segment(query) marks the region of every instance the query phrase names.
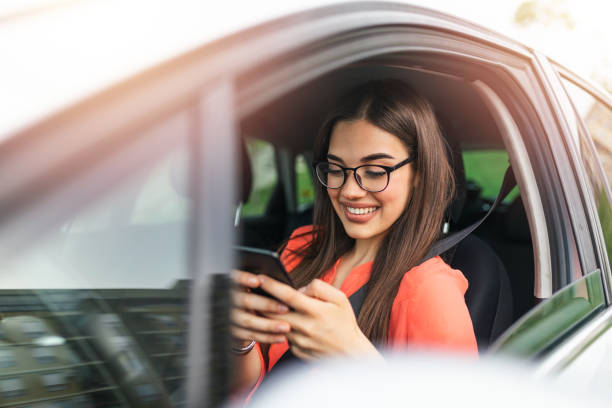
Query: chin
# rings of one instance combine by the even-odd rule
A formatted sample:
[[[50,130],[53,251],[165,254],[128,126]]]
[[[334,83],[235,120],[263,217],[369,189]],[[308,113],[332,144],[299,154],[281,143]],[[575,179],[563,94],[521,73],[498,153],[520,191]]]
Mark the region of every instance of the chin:
[[[372,231],[372,229],[367,227],[350,225],[348,227],[345,223],[343,226],[348,236],[353,239],[370,239],[380,234],[376,231]]]

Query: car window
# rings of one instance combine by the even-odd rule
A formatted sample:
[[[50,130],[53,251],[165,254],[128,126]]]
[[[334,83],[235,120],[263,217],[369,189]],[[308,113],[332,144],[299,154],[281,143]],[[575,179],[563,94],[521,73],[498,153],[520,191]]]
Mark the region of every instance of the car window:
[[[532,357],[542,354],[551,346],[572,332],[575,327],[590,316],[604,307],[604,296],[601,275],[601,271],[597,270],[573,282],[550,297],[545,300],[529,312],[507,331],[492,347],[492,351],[519,357]]]
[[[96,186],[99,196],[42,237],[16,259],[4,262],[0,298],[3,314],[0,323],[0,401],[3,406],[34,406],[38,403],[64,407],[115,406],[178,406],[185,402],[184,394],[189,277],[188,270],[188,227],[191,222],[188,199],[183,195],[187,165],[187,136],[176,132],[177,149],[140,166],[139,170],[109,187]],[[106,166],[115,165],[111,157]]]
[[[579,147],[583,163],[588,174],[598,211],[600,222],[606,245],[609,260],[612,260],[612,208],[609,199],[610,188],[612,181],[612,112],[588,92],[569,81],[564,79],[564,84],[577,113],[582,119],[589,134],[585,134],[579,126]],[[601,163],[601,169],[597,163]]]
[[[466,181],[473,184],[473,188],[481,188],[480,196],[487,199],[494,200],[497,196],[499,192],[505,172],[509,165],[509,159],[506,151],[497,149],[485,149],[481,150],[466,150],[462,153],[464,164]],[[518,187],[514,188],[503,202],[512,202],[519,194]]]
[[[310,170],[310,166],[307,162],[303,154],[296,155],[295,164],[295,175],[296,179],[295,182],[297,193],[297,210],[300,212],[312,207],[314,200],[314,187],[312,177],[312,173]]]
[[[250,160],[252,175],[252,189],[248,200],[244,205],[242,209],[242,217],[250,217],[261,216],[265,214],[268,205],[278,181],[278,172],[276,166],[275,150],[272,144],[264,140],[252,138],[246,138],[246,145]]]

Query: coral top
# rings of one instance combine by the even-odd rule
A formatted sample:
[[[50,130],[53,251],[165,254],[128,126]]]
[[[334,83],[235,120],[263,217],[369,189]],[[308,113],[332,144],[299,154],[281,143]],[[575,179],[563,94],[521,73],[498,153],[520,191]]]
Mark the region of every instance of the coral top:
[[[388,346],[395,349],[410,346],[414,347],[462,352],[477,355],[477,345],[471,319],[465,302],[464,295],[468,287],[468,282],[460,271],[453,269],[439,257],[434,257],[411,269],[405,273],[393,303],[389,325]],[[300,261],[293,256],[288,256],[288,251],[295,250],[309,244],[313,235],[297,236],[313,230],[311,225],[298,228],[293,233],[281,258],[287,270],[291,271]],[[369,280],[372,261],[354,268],[342,283],[340,289],[348,298]],[[269,352],[269,370],[273,367],[280,358],[290,347],[286,342],[271,345]],[[332,285],[339,261],[323,275],[322,280]],[[262,366],[260,378],[251,393],[256,389],[265,374],[265,366],[261,356]],[[257,347],[260,357],[262,351]]]

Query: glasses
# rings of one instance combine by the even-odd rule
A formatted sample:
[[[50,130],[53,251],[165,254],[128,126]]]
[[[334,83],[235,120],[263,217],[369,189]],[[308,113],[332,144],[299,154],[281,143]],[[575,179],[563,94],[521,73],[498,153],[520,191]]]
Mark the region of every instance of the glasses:
[[[358,166],[353,168],[340,166],[340,165],[324,161],[315,163],[314,166],[317,177],[321,184],[326,187],[332,189],[338,189],[342,187],[346,181],[348,171],[351,170],[358,185],[364,190],[370,192],[378,192],[382,191],[388,186],[390,179],[390,173],[413,161],[417,157],[413,155],[394,166],[373,165],[367,164]]]

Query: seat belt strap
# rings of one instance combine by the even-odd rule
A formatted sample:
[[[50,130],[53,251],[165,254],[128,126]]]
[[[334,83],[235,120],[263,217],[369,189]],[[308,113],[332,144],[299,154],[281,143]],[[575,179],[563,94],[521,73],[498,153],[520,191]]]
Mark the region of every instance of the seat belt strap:
[[[454,247],[482,224],[495,209],[498,205],[510,192],[516,185],[516,181],[511,167],[508,167],[505,173],[503,181],[498,195],[486,214],[480,219],[469,226],[446,237],[436,242],[428,252],[426,256],[422,259],[421,263],[429,259],[439,255]]]

